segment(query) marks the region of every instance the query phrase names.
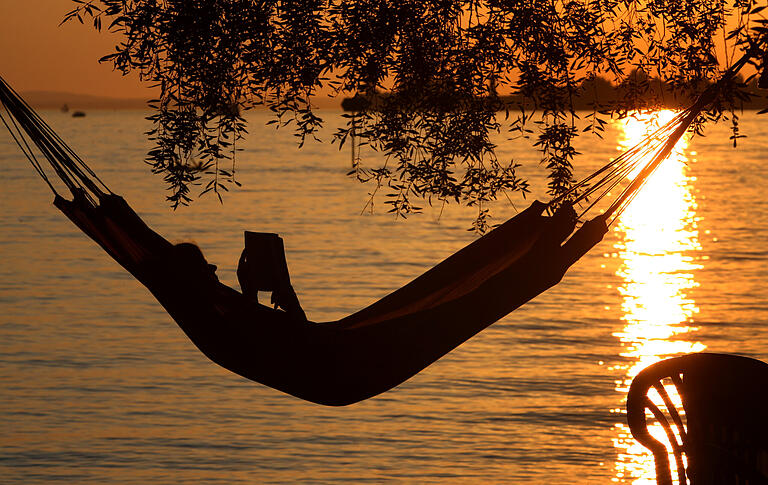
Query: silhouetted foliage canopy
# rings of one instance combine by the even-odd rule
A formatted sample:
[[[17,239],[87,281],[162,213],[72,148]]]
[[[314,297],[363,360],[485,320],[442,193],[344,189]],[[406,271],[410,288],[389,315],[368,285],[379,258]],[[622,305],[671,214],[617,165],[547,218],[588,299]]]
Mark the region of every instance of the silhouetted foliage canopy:
[[[373,195],[383,187],[390,210],[403,216],[417,209],[412,201],[455,201],[478,207],[477,230],[487,228],[487,203],[506,193],[528,191],[528,183],[516,174],[517,162],[496,158],[494,141],[500,136],[529,138],[549,171],[549,192],[557,196],[573,183],[574,139],[585,130],[599,135],[610,117],[655,104],[669,94],[689,100],[717,78],[739,53],[754,45],[767,30],[762,9],[755,0],[459,0],[74,0],[78,5],[64,18],[91,21],[98,30],[104,25],[122,35],[122,42],[104,59],[124,73],[137,72],[142,79],[159,87],[159,99],[151,100],[154,148],[147,155],[154,172],[163,175],[171,190],[169,199],[174,206],[191,201],[191,184],[219,194],[235,181],[235,152],[247,128],[241,112],[258,105],[271,109],[279,126],[292,125],[301,143],[315,136],[323,121],[313,107],[313,97],[323,90],[341,97],[357,95],[357,112],[347,114],[348,124],[333,135],[338,144],[354,143],[351,176],[373,185]],[[736,110],[748,94],[739,79],[728,86],[704,119],[731,119],[738,138]],[[358,155],[361,145],[384,154],[381,165],[371,167]],[[621,87],[621,96],[600,96],[607,81]],[[577,100],[589,95],[588,112],[577,112]],[[658,90],[654,79],[662,80],[666,89]]]

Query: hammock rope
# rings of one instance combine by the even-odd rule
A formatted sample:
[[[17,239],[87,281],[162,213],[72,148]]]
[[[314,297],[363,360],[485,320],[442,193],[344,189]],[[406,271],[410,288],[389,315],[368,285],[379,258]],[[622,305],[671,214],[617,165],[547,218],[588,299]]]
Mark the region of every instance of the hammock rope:
[[[57,192],[34,153],[27,139],[31,140],[45,158],[58,177],[72,193],[81,192],[92,202],[96,202],[100,197],[112,192],[89,166],[53,130],[1,76],[0,79],[0,104],[4,108],[6,116],[0,110],[0,118],[14,140],[36,171],[56,195]]]
[[[573,204],[588,204],[578,217],[583,217],[641,166],[637,174],[603,213],[608,226],[618,219],[622,213],[662,162],[668,158],[681,138],[704,109],[716,99],[722,86],[733,79],[750,60],[761,53],[759,48],[751,48],[744,53],[741,58],[724,72],[718,82],[708,87],[695,101],[691,106],[679,112],[669,121],[645,137],[639,143],[625,151],[621,155],[575,184],[566,192],[549,203],[555,205],[564,200],[568,200]]]

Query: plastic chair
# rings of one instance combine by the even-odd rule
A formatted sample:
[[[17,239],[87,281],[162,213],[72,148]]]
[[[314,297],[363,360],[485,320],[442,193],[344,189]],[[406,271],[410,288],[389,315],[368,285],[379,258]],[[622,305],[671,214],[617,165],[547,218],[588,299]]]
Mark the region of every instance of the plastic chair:
[[[672,485],[672,472],[669,457],[670,448],[674,457],[678,480],[681,485],[749,485],[768,484],[768,364],[755,359],[725,354],[697,353],[669,359],[653,364],[639,373],[631,384],[627,400],[627,419],[632,436],[654,454],[657,485]],[[648,425],[655,421],[663,427],[667,441],[666,445],[650,435]],[[665,386],[674,386],[683,403],[676,404]],[[661,399],[658,405],[651,401],[648,393],[654,388]],[[653,420],[647,420],[646,410],[650,410]]]

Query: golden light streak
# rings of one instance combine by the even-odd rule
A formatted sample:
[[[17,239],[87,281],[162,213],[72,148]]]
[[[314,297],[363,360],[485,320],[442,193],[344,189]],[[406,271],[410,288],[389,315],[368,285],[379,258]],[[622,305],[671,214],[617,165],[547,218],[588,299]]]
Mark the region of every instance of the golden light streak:
[[[701,250],[696,222],[696,202],[693,196],[692,183],[694,179],[687,174],[686,155],[687,139],[683,136],[668,160],[664,161],[648,179],[646,184],[621,216],[615,229],[618,236],[614,249],[621,262],[616,274],[623,280],[618,290],[622,298],[621,309],[624,328],[614,334],[620,341],[624,349],[621,356],[631,359],[632,364],[616,367],[624,374],[616,383],[616,390],[622,394],[622,411],[626,400],[626,394],[634,376],[645,367],[673,355],[700,351],[706,348],[703,344],[689,340],[688,334],[694,331],[693,317],[698,311],[695,301],[688,296],[688,291],[698,285],[694,278],[695,272],[701,268],[693,254]],[[654,463],[651,453],[633,439],[623,420],[615,425],[614,445],[618,450],[614,481],[640,485],[656,483]],[[641,141],[650,132],[673,117],[675,112],[665,110],[623,120],[623,134],[620,149],[626,149]],[[651,426],[651,434],[662,442],[667,442],[662,427]],[[666,388],[675,401],[680,401],[672,385]],[[662,404],[659,396],[652,396],[652,401]]]

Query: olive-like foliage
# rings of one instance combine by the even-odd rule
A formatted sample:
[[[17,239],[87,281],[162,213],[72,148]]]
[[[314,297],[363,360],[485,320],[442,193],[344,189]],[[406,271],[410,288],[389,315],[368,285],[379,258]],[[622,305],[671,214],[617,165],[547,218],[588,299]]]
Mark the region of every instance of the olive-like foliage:
[[[549,191],[554,197],[570,188],[573,181],[574,139],[585,131],[599,136],[611,116],[624,116],[636,109],[687,102],[716,80],[738,54],[758,44],[768,28],[757,0],[333,0],[74,0],[77,5],[65,17],[123,34],[121,43],[102,59],[124,73],[137,72],[141,79],[159,88],[159,98],[151,101],[153,129],[148,134],[155,144],[146,157],[154,172],[162,175],[170,188],[169,200],[173,206],[190,203],[193,184],[218,195],[235,181],[235,154],[246,129],[243,111],[261,105],[271,110],[278,126],[292,125],[300,145],[316,135],[323,122],[312,102],[320,91],[348,97],[347,125],[335,133],[333,142],[352,144],[352,178],[372,184],[372,198],[381,191],[389,210],[403,216],[420,209],[417,204],[456,202],[478,207],[473,229],[481,232],[489,228],[489,203],[503,195],[528,192],[528,182],[516,174],[518,162],[496,158],[496,141],[504,137],[525,137],[538,149],[549,176]],[[720,92],[721,96],[694,127],[699,131],[704,120],[732,119],[734,141],[739,137],[737,112],[750,93],[740,77]],[[361,149],[378,151],[384,156],[360,156]],[[370,159],[382,161],[374,166],[365,164]]]

